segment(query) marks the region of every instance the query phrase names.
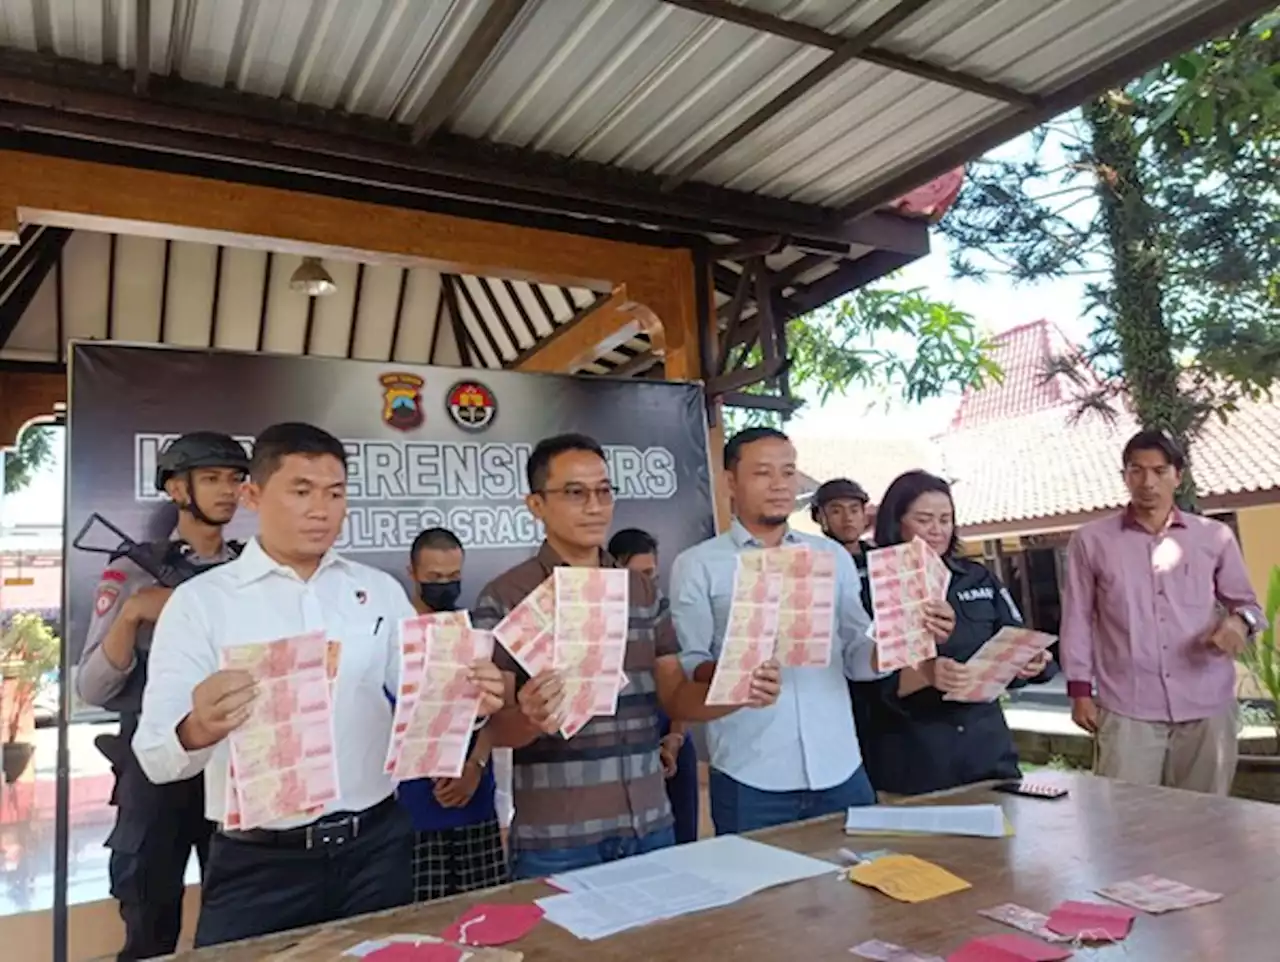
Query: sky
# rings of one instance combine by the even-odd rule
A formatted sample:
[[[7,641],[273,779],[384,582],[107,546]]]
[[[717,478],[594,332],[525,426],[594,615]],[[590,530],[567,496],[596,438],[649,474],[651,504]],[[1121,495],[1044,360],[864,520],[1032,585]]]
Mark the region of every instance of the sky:
[[[932,251],[897,274],[890,282],[899,289],[922,288],[932,300],[949,302],[972,317],[982,334],[995,335],[1017,326],[1043,318],[1056,323],[1070,339],[1084,343],[1091,324],[1084,317],[1085,281],[1077,277],[1020,286],[995,273],[983,281],[953,279],[950,274],[947,239],[936,231],[931,234]],[[877,391],[854,390],[821,406],[807,405],[788,423],[788,431],[800,437],[872,439],[886,437],[929,437],[944,431],[959,401],[956,393],[911,406]],[[59,524],[62,517],[63,482],[62,449],[58,444],[57,457],[26,490],[10,495],[0,495],[0,528],[23,524]],[[1027,138],[1018,138],[993,153],[1007,158],[1027,155]],[[1062,160],[1061,144],[1049,139],[1046,161]],[[1082,220],[1092,215],[1087,204],[1078,212]]]

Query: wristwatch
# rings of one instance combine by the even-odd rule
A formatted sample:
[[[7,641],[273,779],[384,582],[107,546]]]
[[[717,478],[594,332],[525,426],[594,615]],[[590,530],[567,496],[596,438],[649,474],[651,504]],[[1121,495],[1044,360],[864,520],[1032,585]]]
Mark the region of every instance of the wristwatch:
[[[1242,608],[1232,612],[1242,620],[1246,626],[1248,636],[1251,640],[1260,630],[1260,624],[1255,614],[1247,609]]]

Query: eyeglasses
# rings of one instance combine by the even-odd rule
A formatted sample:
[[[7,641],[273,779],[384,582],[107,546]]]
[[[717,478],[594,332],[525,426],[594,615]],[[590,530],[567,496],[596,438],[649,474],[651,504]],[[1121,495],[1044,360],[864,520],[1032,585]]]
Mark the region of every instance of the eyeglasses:
[[[538,492],[544,496],[553,495],[559,496],[569,503],[577,507],[586,507],[593,497],[601,506],[612,505],[619,490],[610,484],[591,488],[575,484],[569,484],[559,488],[549,489],[544,489]]]

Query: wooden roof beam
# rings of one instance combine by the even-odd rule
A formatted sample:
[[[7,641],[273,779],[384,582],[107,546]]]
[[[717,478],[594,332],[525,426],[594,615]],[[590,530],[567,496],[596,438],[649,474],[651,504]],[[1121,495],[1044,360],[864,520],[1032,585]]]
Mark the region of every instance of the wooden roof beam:
[[[13,208],[2,208],[0,212],[0,247],[16,245],[20,243],[20,231],[21,225],[17,210]]]
[[[0,349],[4,348],[42,284],[57,263],[71,231],[59,228],[47,228],[32,240],[28,249],[23,251],[20,261],[14,270],[13,282],[0,295]]]
[[[468,89],[474,84],[505,39],[513,33],[513,29],[528,4],[528,0],[494,0],[473,31],[426,104],[420,112],[412,130],[411,141],[416,146],[428,141],[447,120],[462,100]]]
[[[690,184],[669,193],[660,191],[661,177],[519,148],[498,147],[439,129],[427,151],[410,145],[408,126],[192,83],[173,77],[153,77],[148,97],[134,95],[132,73],[3,47],[0,51],[0,125],[11,144],[51,137],[91,152],[89,159],[100,160],[108,150],[144,151],[151,165],[175,157],[186,169],[220,167],[207,175],[222,180],[237,180],[227,164],[248,170],[255,176],[312,177],[336,184],[331,190],[397,190],[444,201],[499,205],[508,210],[548,212],[662,229],[743,237],[759,234],[786,235],[799,245],[818,241],[823,249],[875,246],[880,227],[835,222],[829,208],[701,184]],[[886,218],[916,227],[906,219],[885,213]]]
[[[858,58],[877,41],[895,29],[934,0],[901,0],[863,31],[842,41],[826,59],[810,70],[797,81],[779,93],[737,125],[666,177],[662,186],[663,191],[670,191],[702,172],[715,161],[747,139],[750,135],[816,89]]]
[[[653,353],[661,358],[665,350],[663,326],[654,313],[644,305],[629,299],[625,286],[619,286],[608,297],[598,300],[570,321],[558,327],[553,334],[515,360],[510,366],[520,372],[574,373],[640,334],[647,334],[653,346]]]
[[[663,0],[668,3],[708,17],[733,23],[788,39],[801,44],[837,51],[847,39],[801,23],[738,5],[727,0]],[[945,68],[873,46],[863,50],[857,58],[893,70],[1019,106],[1034,106],[1036,98],[1008,86]]]
[[[151,52],[151,0],[136,0],[135,24],[135,51],[134,88],[135,93],[141,96],[147,94],[150,80]]]

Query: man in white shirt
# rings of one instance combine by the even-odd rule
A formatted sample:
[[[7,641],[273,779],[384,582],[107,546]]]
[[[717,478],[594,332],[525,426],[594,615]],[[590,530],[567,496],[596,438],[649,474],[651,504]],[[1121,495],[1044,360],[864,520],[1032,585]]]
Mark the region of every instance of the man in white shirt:
[[[878,678],[868,618],[860,599],[860,580],[849,553],[837,542],[792,531],[787,520],[796,507],[798,480],[795,449],[786,436],[773,428],[749,428],[732,437],[724,448],[724,468],[734,502],[735,520],[728,532],[686,550],[676,558],[670,577],[673,594],[671,609],[685,672],[698,681],[710,680],[722,647],[740,553],[785,545],[804,545],[815,551],[829,551],[836,556],[835,639],[828,667],[782,668],[781,692],[773,706],[732,714],[708,723],[711,811],[717,834],[739,833],[845,810],[849,806],[874,804],[877,798],[863,767],[846,681]],[[943,602],[926,608],[926,623],[939,640],[948,637],[955,624],[951,608]]]
[[[380,910],[411,902],[413,830],[409,818],[394,801],[392,782],[382,769],[393,718],[383,689],[398,690],[397,630],[400,620],[415,614],[401,585],[388,574],[341,557],[332,550],[346,516],[346,455],[340,440],[309,424],[289,423],[270,426],[256,439],[243,501],[259,514],[259,533],[238,558],[174,590],[156,625],[140,722],[132,743],[141,767],[153,782],[166,784],[205,772],[207,817],[220,826],[211,846],[195,943],[208,946]],[[219,649],[321,630],[342,647],[334,689],[335,739],[340,795],[320,817],[285,820],[248,831],[226,830],[224,806],[229,753],[225,738],[249,718],[257,693],[253,679],[242,671],[219,670]],[[495,666],[487,662],[472,665],[472,679],[481,691],[483,716],[502,706],[502,679]]]

